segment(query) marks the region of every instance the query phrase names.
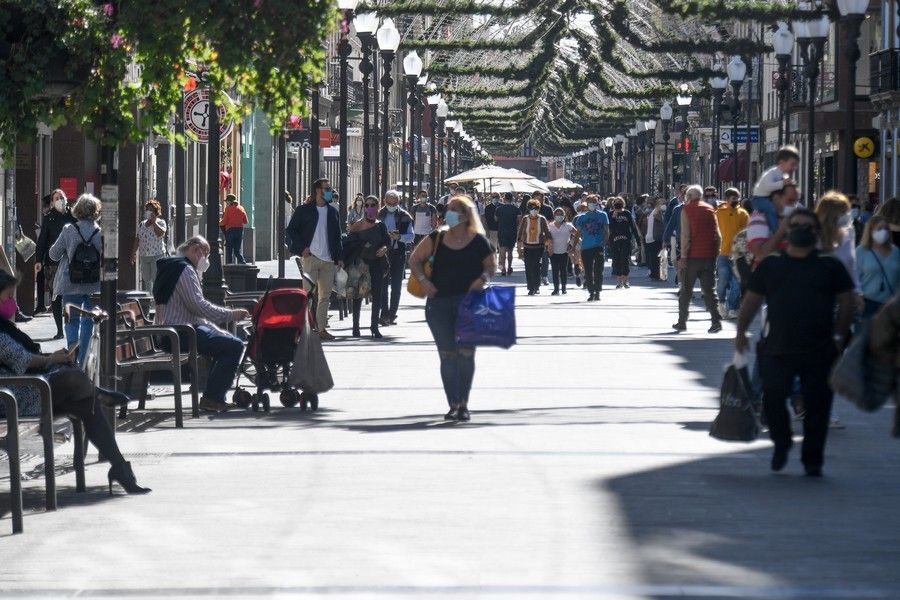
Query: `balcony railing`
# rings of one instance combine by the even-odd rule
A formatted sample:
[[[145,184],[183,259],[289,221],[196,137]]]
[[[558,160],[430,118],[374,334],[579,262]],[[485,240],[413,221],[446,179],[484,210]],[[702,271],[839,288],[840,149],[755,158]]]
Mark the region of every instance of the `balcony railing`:
[[[878,94],[900,89],[900,49],[893,48],[870,54],[870,94]]]

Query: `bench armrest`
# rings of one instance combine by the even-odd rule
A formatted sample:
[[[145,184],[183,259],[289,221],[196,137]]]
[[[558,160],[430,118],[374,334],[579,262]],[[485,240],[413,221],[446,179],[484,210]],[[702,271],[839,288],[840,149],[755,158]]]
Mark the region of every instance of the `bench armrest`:
[[[170,345],[173,358],[173,367],[180,364],[180,341],[178,333],[173,327],[153,326],[148,326],[125,330],[120,330],[116,332],[117,341],[126,341],[149,336],[160,336],[168,338]]]

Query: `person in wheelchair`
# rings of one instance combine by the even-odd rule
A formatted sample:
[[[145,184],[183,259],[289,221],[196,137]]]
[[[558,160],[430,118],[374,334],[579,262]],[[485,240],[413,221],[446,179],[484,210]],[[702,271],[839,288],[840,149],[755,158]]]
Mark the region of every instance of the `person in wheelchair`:
[[[211,362],[205,389],[199,403],[201,409],[212,412],[224,412],[233,406],[226,403],[226,394],[235,379],[244,347],[243,341],[218,327],[217,325],[249,318],[249,312],[244,309],[230,309],[215,305],[203,297],[200,277],[209,267],[210,245],[204,237],[196,236],[189,239],[178,247],[178,256],[159,260],[157,264],[157,275],[153,288],[153,295],[156,306],[155,324],[160,326],[173,325],[191,325],[196,331],[198,353],[208,358]]]
[[[130,400],[126,395],[96,386],[81,369],[74,365],[78,349],[77,345],[70,350],[62,349],[50,354],[42,353],[39,345],[13,323],[17,307],[15,297],[17,279],[0,269],[0,374],[13,376],[34,375],[44,376],[50,384],[54,414],[64,414],[82,421],[87,438],[111,465],[108,476],[111,494],[113,481],[119,483],[128,494],[144,494],[152,491],[138,485],[130,464],[124,458],[119,449],[112,428],[105,415],[103,406],[121,406]],[[10,389],[17,400],[21,416],[36,416],[41,414],[40,398],[36,389],[28,386],[11,385]],[[4,408],[0,405],[0,416],[5,416]]]

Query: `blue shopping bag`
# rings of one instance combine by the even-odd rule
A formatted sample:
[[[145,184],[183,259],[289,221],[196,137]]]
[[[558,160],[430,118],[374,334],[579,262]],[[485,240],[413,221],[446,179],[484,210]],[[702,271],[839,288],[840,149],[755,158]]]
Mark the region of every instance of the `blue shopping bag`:
[[[472,291],[467,294],[460,305],[457,322],[457,338],[459,344],[469,346],[495,346],[507,349],[516,343],[515,302],[515,286],[489,286],[480,291]]]

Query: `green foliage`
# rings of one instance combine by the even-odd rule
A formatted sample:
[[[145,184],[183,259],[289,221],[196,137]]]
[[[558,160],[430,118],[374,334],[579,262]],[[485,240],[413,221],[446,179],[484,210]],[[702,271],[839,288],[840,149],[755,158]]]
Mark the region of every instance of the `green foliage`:
[[[516,3],[505,3],[505,4],[486,2],[482,0],[455,0],[451,2],[440,2],[432,0],[392,0],[383,2],[369,2],[361,4],[357,7],[357,12],[378,12],[381,16],[392,17],[408,14],[416,14],[433,16],[448,15],[490,15],[500,17],[516,17],[526,15],[540,5],[542,0],[521,0]]]
[[[98,143],[115,144],[144,137],[150,129],[164,134],[190,73],[206,68],[207,83],[222,103],[226,90],[237,102],[232,109],[235,115],[246,114],[255,106],[267,113],[276,129],[292,115],[306,113],[307,90],[323,77],[324,54],[321,44],[338,20],[331,0],[192,0],[120,0],[108,3],[85,0],[0,0],[0,70],[13,85],[0,85],[0,143],[8,156],[17,136],[33,137],[39,120],[55,125],[73,123]],[[132,62],[142,71],[139,83],[124,83],[127,67]],[[66,80],[65,95],[47,87],[48,81]],[[290,14],[290,27],[284,20]]]

